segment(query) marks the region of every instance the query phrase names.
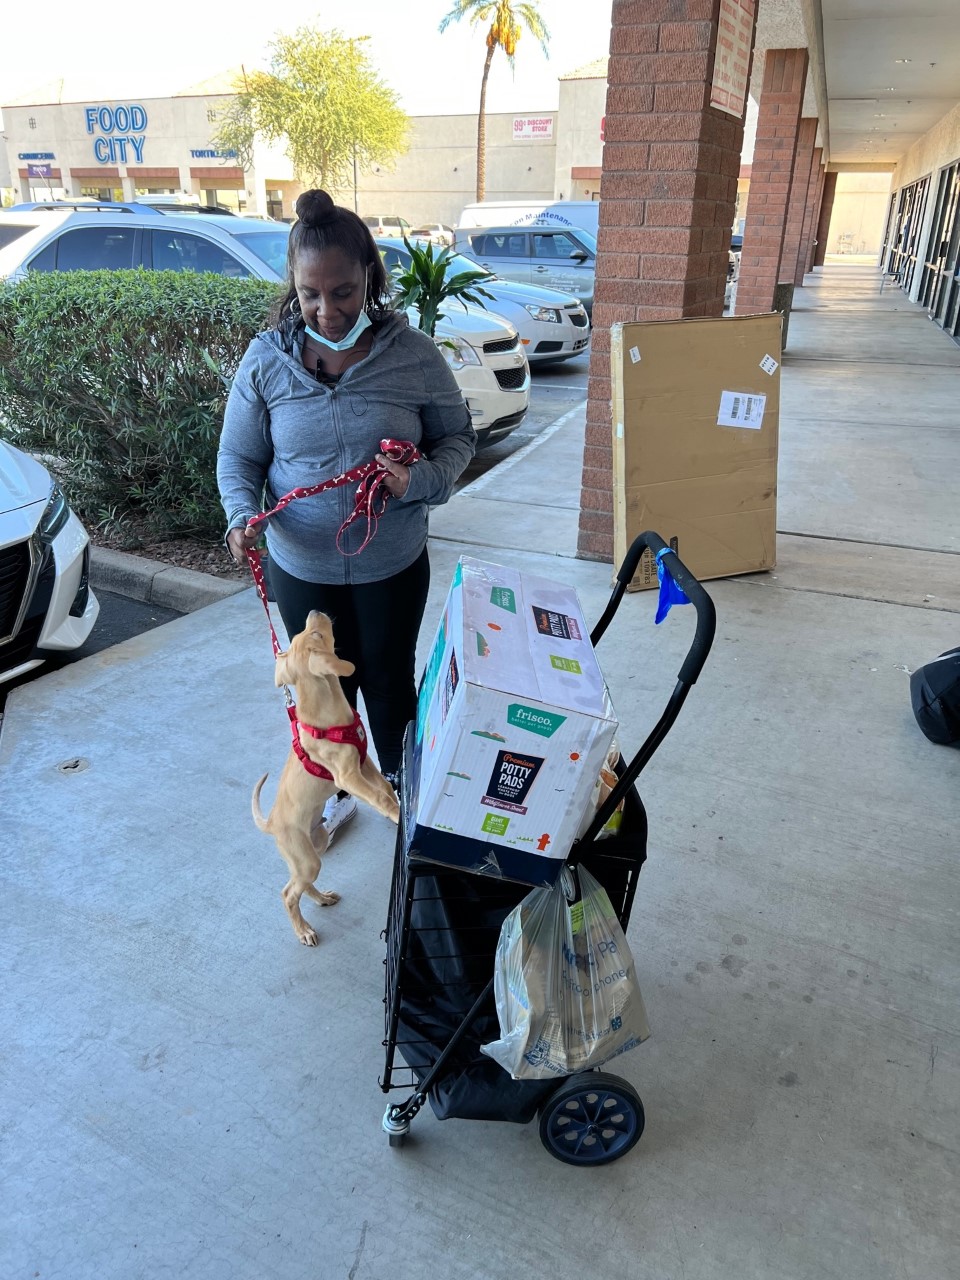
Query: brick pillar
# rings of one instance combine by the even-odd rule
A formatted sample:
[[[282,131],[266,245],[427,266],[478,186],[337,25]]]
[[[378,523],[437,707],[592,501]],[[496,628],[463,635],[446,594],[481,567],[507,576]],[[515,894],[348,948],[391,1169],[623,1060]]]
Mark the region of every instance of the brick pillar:
[[[794,282],[797,287],[801,287],[810,265],[817,207],[817,200],[819,193],[822,170],[821,160],[822,148],[815,148],[808,186],[807,199],[800,245]]]
[[[823,265],[825,256],[833,205],[835,197],[837,174],[833,172],[826,172],[824,179],[816,236],[817,244],[815,249],[813,263],[814,267]]]
[[[797,138],[797,145],[789,198],[779,281],[794,284],[803,243],[803,226],[808,202],[814,149],[818,122],[816,118],[805,117],[800,120]]]
[[[794,168],[809,54],[806,49],[771,50],[766,51],[756,138],[735,308],[737,314],[767,313],[773,309],[776,287],[780,279],[791,184]],[[791,265],[789,279],[793,278],[795,261]]]
[[[823,181],[827,174],[826,168],[820,163],[820,171],[817,186],[817,197],[814,202],[813,209],[813,220],[810,224],[810,250],[805,269],[812,272],[814,255],[817,250],[817,225],[820,214],[820,207],[823,203]]]
[[[721,0],[613,0],[592,338],[578,549],[581,558],[613,560],[613,516],[610,364],[610,326],[617,322],[721,316],[743,138],[743,119],[709,105]]]

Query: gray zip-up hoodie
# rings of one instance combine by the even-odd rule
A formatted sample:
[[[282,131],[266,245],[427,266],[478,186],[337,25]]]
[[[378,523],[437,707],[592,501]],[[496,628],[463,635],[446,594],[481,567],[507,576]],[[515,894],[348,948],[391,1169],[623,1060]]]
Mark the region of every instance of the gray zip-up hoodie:
[[[416,560],[426,544],[429,506],[447,502],[455,482],[475,452],[476,436],[454,375],[432,339],[409,325],[406,316],[391,313],[379,323],[369,354],[346,370],[335,388],[324,387],[302,364],[303,327],[285,342],[279,330],[264,331],[253,339],[239,366],[228,399],[218,455],[217,479],[229,529],[242,526],[261,509],[261,493],[266,482],[268,508],[294,487],[314,485],[373,459],[384,437],[413,441],[425,456],[411,467],[409,488],[402,499],[390,497],[376,536],[358,556],[342,555],[334,544],[338,530],[353,509],[357,485],[348,485],[295,501],[267,522],[266,538],[270,556],[282,569],[301,580],[337,584],[374,582],[398,573]],[[356,551],[366,534],[366,518],[356,521],[341,540],[345,551]]]

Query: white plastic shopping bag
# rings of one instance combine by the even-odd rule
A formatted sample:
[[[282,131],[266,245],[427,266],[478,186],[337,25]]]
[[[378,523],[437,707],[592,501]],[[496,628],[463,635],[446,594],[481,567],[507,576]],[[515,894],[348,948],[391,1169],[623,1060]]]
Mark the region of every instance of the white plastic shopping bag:
[[[565,870],[552,887],[535,889],[509,914],[502,927],[495,960],[495,997],[502,1038],[481,1048],[516,1079],[545,1079],[591,1069],[644,1041],[650,1032],[631,954],[607,893],[585,869],[578,869],[581,900],[568,904],[569,872]]]

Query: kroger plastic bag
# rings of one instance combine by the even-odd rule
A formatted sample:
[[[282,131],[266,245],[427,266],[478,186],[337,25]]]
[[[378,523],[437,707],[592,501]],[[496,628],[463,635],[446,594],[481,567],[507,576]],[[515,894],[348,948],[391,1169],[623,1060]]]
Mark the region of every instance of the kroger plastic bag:
[[[568,905],[569,870],[564,870],[553,887],[535,889],[504,919],[495,960],[495,997],[502,1038],[482,1047],[482,1051],[500,1064],[515,1079],[540,1079],[568,1075],[593,1068],[647,1039],[649,1028],[631,954],[607,893],[589,872],[579,868],[580,900]]]

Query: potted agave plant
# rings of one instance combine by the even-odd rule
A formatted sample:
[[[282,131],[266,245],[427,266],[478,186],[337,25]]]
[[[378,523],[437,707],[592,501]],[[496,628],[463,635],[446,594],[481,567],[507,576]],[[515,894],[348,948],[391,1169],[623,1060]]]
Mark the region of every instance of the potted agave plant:
[[[492,295],[478,285],[488,273],[481,269],[450,272],[451,251],[445,247],[435,254],[433,244],[429,242],[423,245],[413,244],[404,236],[404,244],[411,260],[408,266],[394,268],[395,302],[397,306],[416,310],[419,317],[418,327],[444,346],[449,344],[435,337],[436,323],[446,315],[440,308],[449,299],[485,306],[484,299],[492,299]]]

